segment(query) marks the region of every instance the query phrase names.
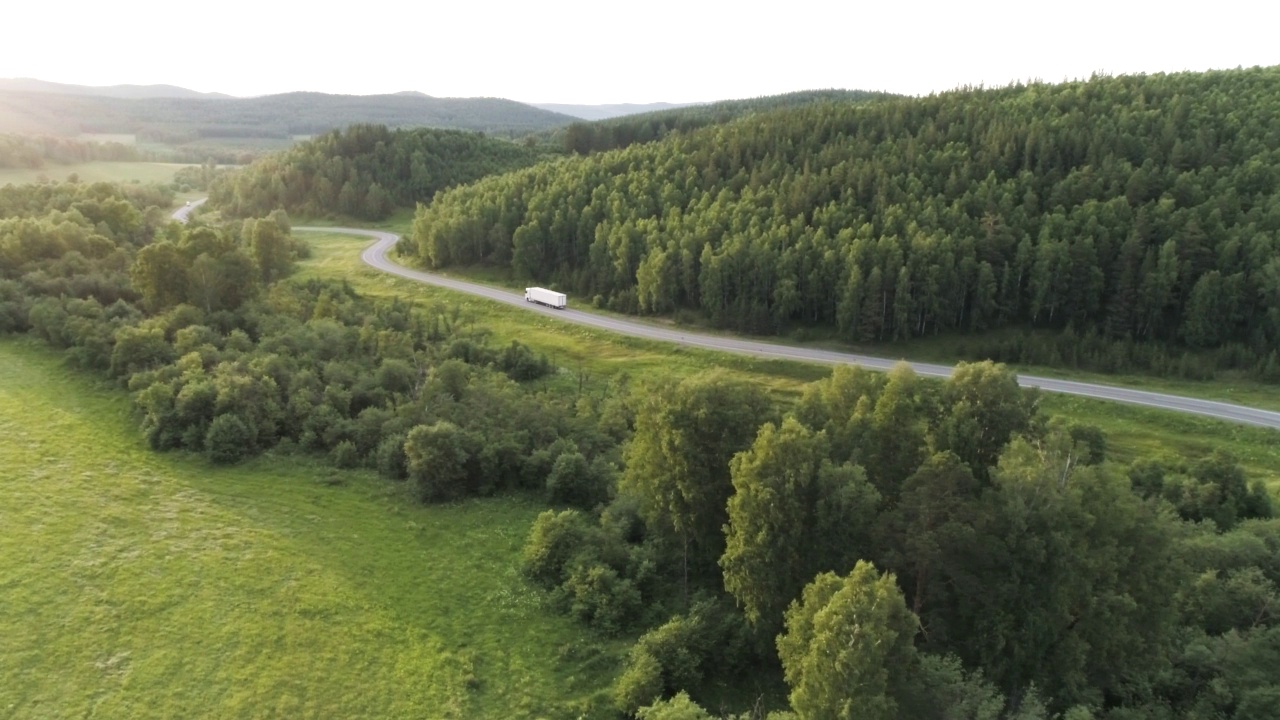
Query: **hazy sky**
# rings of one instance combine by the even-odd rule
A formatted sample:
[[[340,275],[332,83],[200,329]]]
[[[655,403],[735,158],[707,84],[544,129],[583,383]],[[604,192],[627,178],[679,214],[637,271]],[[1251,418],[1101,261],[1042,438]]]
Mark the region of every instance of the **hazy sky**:
[[[967,84],[1003,85],[1012,80],[1077,78],[1099,71],[1117,74],[1280,64],[1280,44],[1275,37],[1280,6],[1275,0],[1186,2],[1077,1],[1073,2],[825,2],[794,0],[768,3],[644,0],[627,2],[552,0],[302,2],[227,0],[209,3],[14,0],[3,11],[6,29],[0,48],[0,77],[29,77],[89,85],[169,83],[199,90],[251,95],[300,90],[361,94],[416,90],[437,96],[498,96],[534,103],[686,102],[757,96],[811,88],[852,88],[923,94]]]

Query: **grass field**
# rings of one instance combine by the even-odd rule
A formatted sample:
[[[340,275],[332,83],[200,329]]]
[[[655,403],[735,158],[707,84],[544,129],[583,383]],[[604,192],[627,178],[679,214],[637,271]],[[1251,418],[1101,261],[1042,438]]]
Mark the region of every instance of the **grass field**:
[[[62,181],[72,174],[76,174],[82,182],[119,182],[168,183],[173,181],[175,172],[186,165],[173,163],[135,162],[90,162],[65,165],[49,164],[40,169],[0,168],[0,185],[47,181]]]
[[[552,357],[564,369],[563,380],[572,384],[579,373],[596,382],[624,373],[637,377],[661,374],[680,376],[713,367],[724,367],[764,387],[784,401],[797,395],[803,384],[828,375],[829,367],[794,362],[754,360],[736,355],[674,347],[664,343],[640,340],[559,322],[510,307],[380,273],[362,264],[358,253],[370,241],[359,237],[309,233],[305,235],[315,253],[302,270],[303,275],[346,279],[362,293],[460,305],[476,324],[491,329],[497,343],[517,339]],[[1265,480],[1276,494],[1280,494],[1280,433],[1152,409],[1044,393],[1041,403],[1046,412],[1102,427],[1108,434],[1112,458],[1125,461],[1147,454],[1199,456],[1218,448],[1228,449],[1239,458],[1252,477]],[[1218,382],[1208,383],[1144,378],[1133,384],[1151,389],[1272,407],[1280,406],[1280,389]],[[1089,377],[1114,384],[1129,384],[1131,379],[1045,371],[1054,376]]]
[[[544,600],[517,576],[518,551],[539,505],[511,498],[423,508],[402,498],[399,487],[360,472],[337,472],[302,460],[265,457],[232,469],[211,467],[198,458],[149,452],[136,431],[125,392],[64,367],[57,354],[27,340],[0,340],[0,654],[0,716],[8,718],[337,717],[576,717],[600,696],[618,667],[621,647],[583,638],[580,627],[544,608]]]

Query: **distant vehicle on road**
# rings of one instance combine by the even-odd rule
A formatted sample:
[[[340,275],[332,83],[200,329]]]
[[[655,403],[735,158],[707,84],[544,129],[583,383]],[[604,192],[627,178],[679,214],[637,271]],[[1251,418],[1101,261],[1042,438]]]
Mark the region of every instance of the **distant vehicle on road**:
[[[567,304],[567,300],[566,295],[551,290],[535,287],[531,288],[526,288],[524,298],[526,302],[532,302],[558,309],[564,309]]]

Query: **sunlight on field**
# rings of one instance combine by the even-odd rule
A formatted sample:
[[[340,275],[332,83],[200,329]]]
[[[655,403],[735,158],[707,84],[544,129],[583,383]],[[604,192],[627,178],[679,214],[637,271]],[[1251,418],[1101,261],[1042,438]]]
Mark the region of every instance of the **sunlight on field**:
[[[0,716],[8,718],[122,717],[525,717],[576,716],[598,704],[619,663],[621,645],[585,640],[570,619],[553,614],[518,574],[519,551],[539,504],[511,498],[423,508],[401,496],[400,487],[362,472],[341,472],[301,458],[264,457],[234,468],[217,468],[194,456],[156,454],[144,447],[124,391],[67,368],[57,354],[29,341],[0,340],[0,549]]]

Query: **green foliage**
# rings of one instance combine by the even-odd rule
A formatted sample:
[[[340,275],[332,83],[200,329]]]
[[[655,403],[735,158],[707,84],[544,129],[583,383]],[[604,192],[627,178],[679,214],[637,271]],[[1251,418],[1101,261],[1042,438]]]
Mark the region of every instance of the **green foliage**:
[[[570,505],[586,509],[590,509],[605,498],[607,489],[602,486],[602,481],[592,469],[585,456],[578,452],[564,452],[557,457],[546,480],[547,497],[553,504]]]
[[[716,646],[722,639],[714,617],[716,610],[709,604],[703,603],[694,606],[689,614],[675,616],[662,625],[647,632],[639,638],[632,649],[623,672],[614,687],[614,698],[617,706],[623,713],[634,714],[642,707],[697,686],[712,669],[723,648]]]
[[[1003,715],[1005,699],[997,689],[983,678],[981,672],[966,673],[959,660],[953,656],[941,657],[924,654],[919,656],[918,672],[909,695],[902,700],[904,714],[919,720],[999,720]]]
[[[1230,530],[1241,520],[1252,518],[1270,518],[1273,513],[1272,501],[1265,487],[1256,482],[1251,486],[1247,483],[1242,469],[1230,455],[1217,450],[1209,456],[1191,463],[1172,461],[1147,460],[1136,463],[1130,468],[1129,477],[1139,491],[1148,496],[1160,497],[1168,501],[1184,519],[1192,521],[1212,520],[1220,530]]]
[[[572,510],[557,512],[549,510],[540,514],[533,525],[523,551],[523,571],[526,576],[548,588],[558,585],[565,576],[566,570],[574,556],[583,550],[584,542],[590,533],[591,527],[582,513]]]
[[[820,572],[850,567],[858,558],[867,555],[869,540],[864,530],[874,519],[880,496],[868,483],[862,468],[852,465],[831,464],[825,434],[815,433],[789,417],[780,426],[764,424],[751,448],[735,456],[730,465],[734,492],[729,501],[726,548],[720,563],[724,571],[724,587],[742,606],[748,620],[768,638],[781,628],[783,610],[797,597],[805,584]]]
[[[713,720],[712,716],[704,709],[690,699],[687,693],[681,691],[671,698],[657,701],[650,705],[639,708],[636,712],[637,720]]]
[[[406,251],[429,267],[490,263],[624,312],[699,311],[717,326],[764,334],[813,325],[855,343],[1004,328],[1042,328],[1050,339],[1021,333],[1010,341],[981,341],[971,352],[1003,361],[1116,369],[1135,368],[1189,377],[1237,367],[1263,377],[1280,334],[1272,311],[1280,277],[1275,270],[1280,141],[1265,129],[1280,90],[1280,68],[1255,68],[1220,72],[1093,78],[1086,81],[964,90],[927,97],[811,104],[670,135],[666,139],[541,165],[451,190],[420,209]],[[616,120],[636,137],[596,140],[606,125],[580,126],[567,136],[574,151],[623,145],[663,134],[650,119]],[[1211,348],[1208,353],[1184,355],[1186,348]]]
[[[800,717],[815,720],[867,718],[873,720],[894,720],[918,661],[912,640],[918,629],[916,618],[906,607],[892,574],[879,574],[871,563],[859,561],[847,578],[824,572],[805,588],[801,599],[791,605],[786,614],[786,633],[778,637],[778,651],[791,692],[791,705]]]
[[[333,447],[330,453],[331,462],[337,467],[345,469],[355,468],[359,463],[360,456],[355,444],[349,440],[343,440]]]
[[[995,487],[983,496],[972,546],[955,548],[956,560],[949,563],[950,581],[964,599],[950,629],[949,645],[968,662],[981,667],[1003,688],[1038,686],[1062,706],[1098,703],[1104,694],[1127,698],[1143,692],[1142,683],[1160,669],[1176,621],[1175,592],[1187,581],[1174,540],[1177,534],[1167,510],[1139,499],[1114,467],[1080,464],[1067,434],[1055,432],[1037,445],[1019,438],[1010,444],[991,476]]]
[[[976,363],[963,363],[957,366],[945,385],[942,400],[949,409],[948,417],[934,434],[936,448],[953,452],[968,464],[971,471],[978,477],[985,478],[989,467],[994,465],[1004,447],[1014,435],[1027,432],[1035,412],[1037,395],[1019,388],[1016,376],[1004,366],[988,362]]]
[[[637,617],[641,608],[642,596],[631,580],[620,576],[618,572],[607,565],[596,562],[584,562],[575,565],[569,573],[561,589],[565,596],[572,615],[605,635],[615,635],[631,624]]]
[[[473,133],[433,129],[393,130],[381,125],[353,125],[343,130],[335,130],[297,145],[282,153],[263,158],[237,173],[219,178],[210,187],[209,206],[238,217],[262,216],[278,208],[305,216],[341,215],[372,220],[383,219],[396,208],[428,202],[439,191],[489,175],[528,166],[540,159],[539,154],[521,145]]]
[[[634,435],[624,450],[625,470],[619,481],[619,493],[637,498],[650,531],[680,550],[687,586],[689,567],[697,573],[713,564],[723,551],[727,500],[733,491],[728,464],[735,453],[746,448],[759,425],[771,412],[766,397],[757,389],[738,382],[719,372],[692,377],[676,385],[665,385],[648,392],[637,409]]]
[[[611,150],[662,139],[674,134],[690,132],[711,125],[723,124],[752,114],[825,103],[865,102],[893,98],[891,94],[851,90],[811,90],[742,100],[728,100],[695,106],[630,115],[588,123],[578,122],[552,132],[552,138],[559,138],[566,152],[581,154]]]
[[[237,415],[229,413],[218,414],[212,421],[204,440],[209,457],[213,462],[225,464],[237,462],[253,452],[254,431],[246,422]]]
[[[430,425],[418,425],[407,434],[404,447],[409,478],[416,486],[418,495],[423,501],[432,502],[453,499],[467,494],[466,482],[468,477],[467,461],[471,457],[474,441],[456,425],[445,421],[441,421]]]

